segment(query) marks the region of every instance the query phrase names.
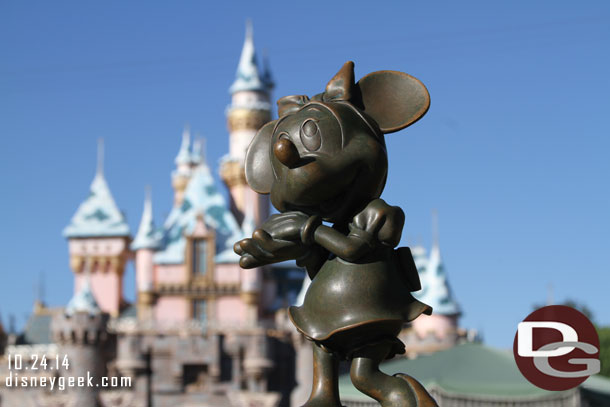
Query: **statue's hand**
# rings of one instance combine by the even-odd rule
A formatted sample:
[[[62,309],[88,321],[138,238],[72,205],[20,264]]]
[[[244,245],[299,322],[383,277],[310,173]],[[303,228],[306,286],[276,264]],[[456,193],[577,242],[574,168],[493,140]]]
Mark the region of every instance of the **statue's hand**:
[[[271,215],[261,226],[260,228],[268,233],[274,240],[291,241],[301,241],[301,230],[307,222],[310,217],[302,212],[294,211]]]
[[[251,238],[244,239],[236,243],[234,247],[235,252],[241,256],[240,261],[240,266],[244,268],[252,268],[264,265],[303,257],[308,253],[309,248],[301,242],[301,231],[309,218],[306,214],[299,212],[287,212],[280,214],[272,215],[261,227],[255,230]]]

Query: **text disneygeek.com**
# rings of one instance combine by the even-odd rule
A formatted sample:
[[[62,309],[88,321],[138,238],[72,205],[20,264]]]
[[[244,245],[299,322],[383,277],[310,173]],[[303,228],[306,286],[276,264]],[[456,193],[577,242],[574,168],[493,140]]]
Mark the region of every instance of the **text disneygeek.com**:
[[[67,374],[69,372],[70,362],[67,355],[55,355],[51,357],[36,355],[30,355],[28,358],[18,354],[8,354],[8,375],[4,378],[6,387],[20,388],[35,387],[47,387],[52,390],[57,389],[61,391],[66,388],[81,387],[100,387],[104,388],[115,387],[131,387],[131,377],[100,377],[98,380],[87,371],[85,376],[83,371],[83,376],[71,376]],[[63,370],[65,375],[51,374],[52,375],[38,374],[40,371],[54,371],[58,372]]]
[[[24,376],[17,373],[10,372],[9,376],[5,377],[5,386],[17,388],[36,387],[49,387],[51,391],[56,388],[61,391],[66,388],[79,387],[131,387],[131,377],[102,377],[99,383],[94,383],[94,378],[88,371],[86,376],[81,376],[77,377],[73,376],[66,377],[62,376],[57,377],[37,376]]]

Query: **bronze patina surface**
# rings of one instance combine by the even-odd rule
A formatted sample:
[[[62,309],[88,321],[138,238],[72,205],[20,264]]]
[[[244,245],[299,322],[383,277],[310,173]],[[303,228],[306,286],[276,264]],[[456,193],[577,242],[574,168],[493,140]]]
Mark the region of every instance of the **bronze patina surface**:
[[[436,406],[435,402],[416,380],[406,375],[388,376],[378,370],[379,362],[406,351],[397,336],[404,323],[413,320],[422,313],[431,314],[431,308],[413,298],[410,292],[420,289],[419,278],[410,250],[406,247],[396,248],[400,240],[404,223],[404,213],[399,207],[391,206],[379,198],[385,186],[388,166],[384,134],[395,132],[412,124],[425,114],[429,106],[429,95],[423,84],[414,77],[395,71],[375,71],[355,83],[353,63],[348,61],[326,86],[326,91],[311,98],[301,95],[284,97],[278,101],[279,119],[264,125],[250,144],[246,157],[246,180],[257,193],[271,194],[271,202],[281,213],[272,216],[248,238],[235,243],[235,251],[241,256],[240,265],[246,269],[292,259],[307,270],[312,281],[301,307],[290,307],[289,314],[296,328],[312,342],[314,350],[314,385],[306,407],[339,407],[337,367],[340,359],[351,360],[350,376],[355,387],[380,402],[383,407]]]

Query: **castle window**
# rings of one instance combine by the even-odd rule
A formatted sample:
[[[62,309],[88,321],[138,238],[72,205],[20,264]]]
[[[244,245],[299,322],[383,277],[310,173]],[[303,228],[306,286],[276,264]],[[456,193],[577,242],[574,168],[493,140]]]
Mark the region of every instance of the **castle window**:
[[[207,308],[206,301],[202,299],[198,299],[193,301],[193,319],[203,322],[207,321]]]
[[[197,216],[196,223],[190,235],[186,235],[187,243],[185,249],[185,277],[193,283],[201,285],[209,285],[214,279],[214,260],[216,247],[215,246],[215,233],[213,229],[207,227],[202,214]]]
[[[208,239],[192,239],[193,248],[192,253],[193,257],[192,262],[192,271],[194,275],[205,275],[207,271],[208,265],[208,255],[209,250],[208,245]]]

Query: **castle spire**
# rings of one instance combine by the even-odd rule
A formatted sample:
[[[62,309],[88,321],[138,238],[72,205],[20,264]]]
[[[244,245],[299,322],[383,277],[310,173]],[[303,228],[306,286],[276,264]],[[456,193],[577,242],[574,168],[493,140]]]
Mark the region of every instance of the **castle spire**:
[[[45,284],[44,277],[44,273],[41,271],[39,275],[38,280],[35,285],[35,302],[42,304],[44,304]]]
[[[266,91],[266,85],[260,74],[256,58],[256,54],[254,45],[252,24],[250,20],[247,20],[246,25],[246,34],[236,74],[236,78],[231,87],[229,92],[233,94],[242,91]]]
[[[252,20],[249,18],[246,19],[245,30],[245,37],[251,41],[253,40],[253,29]]]
[[[451,290],[440,251],[438,229],[438,214],[436,210],[432,211],[433,234],[433,244],[427,261],[423,270],[419,270],[422,289],[414,294],[417,299],[431,306],[434,310],[434,314],[447,315],[458,315],[461,313],[460,308]]]
[[[73,216],[70,222],[63,232],[64,236],[68,238],[101,237],[120,237],[129,236],[129,227],[122,212],[121,212],[116,204],[103,174],[104,147],[103,139],[98,139],[97,163],[96,174],[90,186],[90,191],[88,197],[82,202]]]
[[[192,159],[194,163],[198,165],[206,162],[205,151],[206,139],[198,134],[197,135],[193,143],[192,155]]]
[[[36,314],[45,308],[44,295],[45,288],[44,283],[44,274],[41,270],[37,283],[35,285],[35,292],[34,311]]]
[[[260,128],[271,120],[270,85],[270,74],[267,66],[266,75],[261,77],[256,60],[251,23],[248,21],[246,25],[246,35],[237,71],[236,79],[230,89],[232,96],[231,104],[227,110],[227,121],[229,133],[229,154],[223,158],[220,171],[221,177],[229,189],[231,210],[238,223],[243,223],[247,206],[251,207],[254,224],[259,225],[267,218],[269,210],[269,201],[267,197],[261,197],[251,190],[245,179],[244,162],[248,146]]]
[[[433,209],[431,214],[432,220],[432,241],[433,247],[440,248],[439,243],[438,219],[438,213],[437,209]]]
[[[144,202],[144,206],[140,223],[137,233],[131,245],[131,250],[148,249],[155,249],[160,247],[160,240],[156,229],[154,223],[152,205],[151,189],[149,185],[146,189],[146,193]]]
[[[97,162],[96,175],[101,176],[103,176],[104,168],[103,169],[104,161],[104,139],[99,137],[98,141],[97,158]]]
[[[183,164],[189,164],[191,159],[190,154],[191,142],[190,127],[187,123],[184,127],[182,135],[182,140],[180,148],[178,154],[175,159],[175,163],[178,165]]]

